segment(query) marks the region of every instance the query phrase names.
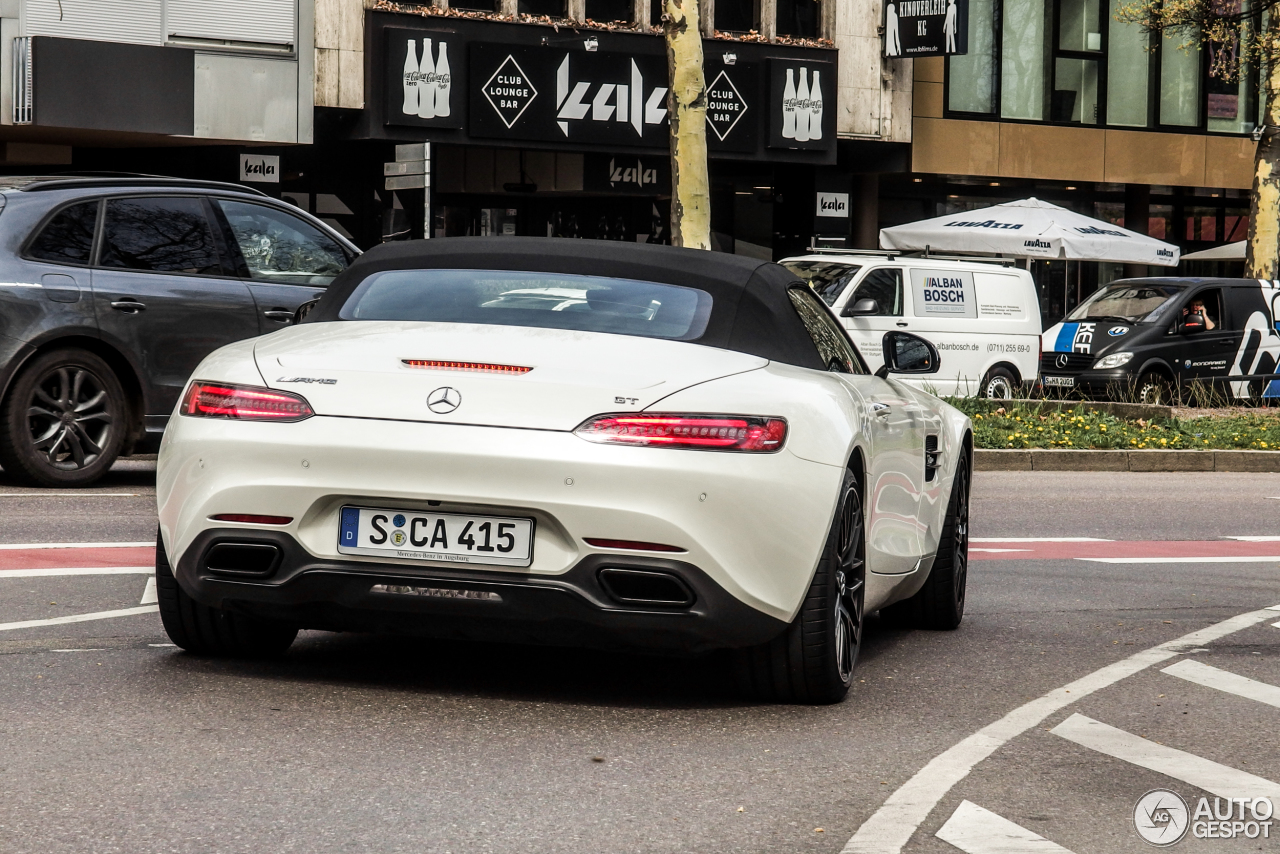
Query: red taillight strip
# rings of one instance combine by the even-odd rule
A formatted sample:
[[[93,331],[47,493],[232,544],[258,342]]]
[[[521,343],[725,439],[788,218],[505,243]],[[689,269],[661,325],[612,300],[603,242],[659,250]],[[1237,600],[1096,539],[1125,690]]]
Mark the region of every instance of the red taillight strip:
[[[584,538],[585,542],[594,547],[616,549],[665,552],[683,552],[688,551],[682,547],[638,541],[592,538]]]
[[[574,431],[579,437],[597,443],[658,447],[747,452],[770,452],[779,450],[785,441],[787,425],[784,419],[767,417],[662,413],[617,413],[597,416],[585,422]]]
[[[518,374],[528,373],[533,367],[486,363],[440,360],[402,359],[403,363],[409,367],[442,370]]]
[[[209,518],[215,521],[255,524],[274,525],[286,525],[293,521],[292,517],[282,516],[228,513],[214,515]]]
[[[196,380],[191,383],[183,399],[179,413],[186,416],[284,422],[305,420],[315,413],[304,398],[295,394],[263,388]]]

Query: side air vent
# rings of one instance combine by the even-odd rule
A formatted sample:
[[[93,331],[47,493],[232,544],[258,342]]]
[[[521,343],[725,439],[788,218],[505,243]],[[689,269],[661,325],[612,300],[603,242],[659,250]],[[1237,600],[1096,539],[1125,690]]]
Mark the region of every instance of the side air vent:
[[[693,604],[695,597],[686,584],[676,576],[663,572],[617,568],[603,568],[599,573],[601,584],[610,597],[622,604],[678,608],[688,607]]]
[[[214,545],[206,552],[203,562],[203,568],[214,574],[264,578],[274,574],[280,561],[281,553],[277,546],[264,543],[245,543],[221,542]]]
[[[928,435],[925,440],[925,466],[924,470],[926,483],[934,481],[939,464],[938,435]]]

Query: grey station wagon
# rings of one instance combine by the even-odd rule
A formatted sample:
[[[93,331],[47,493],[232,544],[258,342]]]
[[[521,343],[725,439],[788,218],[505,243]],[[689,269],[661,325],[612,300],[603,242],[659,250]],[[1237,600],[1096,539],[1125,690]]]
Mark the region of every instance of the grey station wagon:
[[[84,486],[104,474],[119,455],[153,450],[191,372],[208,353],[225,344],[288,326],[298,306],[316,297],[356,256],[359,250],[326,225],[291,206],[238,185],[159,178],[0,177],[0,467],[19,481],[46,486]]]

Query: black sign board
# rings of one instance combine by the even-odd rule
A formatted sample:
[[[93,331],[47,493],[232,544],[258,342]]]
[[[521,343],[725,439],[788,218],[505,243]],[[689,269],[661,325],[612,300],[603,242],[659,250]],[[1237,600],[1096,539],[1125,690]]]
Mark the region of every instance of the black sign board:
[[[767,114],[763,100],[759,95],[761,67],[759,63],[739,62],[735,52],[727,52],[721,55],[709,50],[706,54],[704,74],[707,84],[707,142],[710,151],[755,151],[758,145],[758,124]]]
[[[634,195],[668,195],[671,191],[670,157],[658,155],[647,156],[598,154],[592,153],[584,157],[583,190],[589,192]]]
[[[386,100],[385,115],[387,124],[445,128],[460,128],[464,126],[463,96],[466,91],[465,58],[461,53],[465,43],[454,34],[410,29],[389,28],[385,30],[386,52]]]
[[[773,59],[769,61],[770,95],[769,147],[778,148],[824,150],[831,146],[835,131],[835,67],[834,63],[783,59]]]
[[[968,0],[885,0],[884,51],[886,57],[914,57],[957,55],[967,54],[968,12]]]

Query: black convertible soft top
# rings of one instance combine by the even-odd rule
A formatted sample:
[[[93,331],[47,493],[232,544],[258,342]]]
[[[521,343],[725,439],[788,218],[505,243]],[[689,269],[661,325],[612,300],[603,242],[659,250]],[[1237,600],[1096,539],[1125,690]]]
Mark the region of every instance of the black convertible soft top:
[[[384,271],[422,269],[472,269],[562,273],[632,279],[701,289],[712,295],[712,310],[705,333],[693,343],[741,352],[792,365],[821,370],[826,367],[785,291],[801,282],[793,273],[774,263],[724,253],[663,246],[604,241],[526,237],[462,237],[386,243],[363,254],[333,282],[305,322],[337,321],[344,304],[359,284],[370,275]]]

